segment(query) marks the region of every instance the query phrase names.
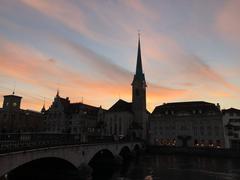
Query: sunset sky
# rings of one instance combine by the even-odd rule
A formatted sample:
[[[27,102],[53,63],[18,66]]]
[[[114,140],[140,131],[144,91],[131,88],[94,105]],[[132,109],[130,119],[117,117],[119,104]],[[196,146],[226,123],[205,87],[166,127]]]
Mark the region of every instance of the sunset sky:
[[[137,31],[141,30],[141,41],[143,68],[148,86],[147,91],[147,106],[150,111],[156,106],[165,102],[188,101],[194,101],[201,100],[220,104],[222,109],[231,107],[240,108],[240,0],[150,0],[146,1],[134,0],[24,0],[0,0],[0,101],[2,105],[3,95],[11,94],[15,86],[16,94],[23,97],[22,108],[26,109],[41,110],[45,96],[47,108],[50,105],[59,88],[61,96],[70,98],[71,102],[82,102],[102,107],[107,109],[120,98],[131,102],[131,84],[136,65],[137,49]]]

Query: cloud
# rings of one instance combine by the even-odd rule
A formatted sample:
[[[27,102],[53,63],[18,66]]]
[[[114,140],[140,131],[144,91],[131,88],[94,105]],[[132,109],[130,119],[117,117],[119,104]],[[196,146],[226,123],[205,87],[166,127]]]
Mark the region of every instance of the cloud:
[[[184,58],[180,60],[182,67],[183,65],[183,70],[184,70],[186,74],[191,75],[188,79],[191,79],[192,77],[192,81],[197,81],[197,83],[203,82],[212,84],[213,86],[216,84],[220,85],[228,89],[236,92],[239,91],[239,88],[233,84],[230,83],[226,80],[225,80],[223,76],[213,69],[208,65],[199,57],[195,55],[186,55],[186,54],[181,57]]]
[[[42,40],[39,44],[46,43],[50,47],[54,47],[54,53],[58,50],[60,51],[54,59],[46,53],[52,50],[47,49],[45,53],[41,52],[45,47],[37,50],[29,47],[32,45],[32,37],[29,45],[20,43],[4,43],[3,48],[0,49],[1,61],[3,61],[2,74],[9,77],[15,78],[24,83],[34,84],[37,87],[47,87],[49,93],[60,87],[62,95],[70,95],[73,100],[80,100],[83,95],[86,102],[90,102],[96,105],[103,104],[110,106],[120,94],[122,98],[126,98],[131,101],[131,82],[133,74],[122,67],[131,66],[135,67],[136,49],[137,29],[141,29],[142,51],[144,70],[147,80],[150,81],[148,91],[149,104],[161,103],[163,101],[187,100],[190,98],[197,98],[202,97],[209,99],[217,93],[227,98],[227,94],[239,92],[239,88],[235,85],[226,79],[225,71],[219,71],[210,65],[209,60],[204,59],[201,55],[197,55],[181,45],[176,38],[165,32],[159,26],[163,26],[159,12],[153,10],[147,2],[143,1],[84,1],[75,3],[72,1],[51,1],[21,0],[29,15],[40,15],[39,19],[43,19],[46,24],[50,23],[54,24],[51,28],[58,27],[55,29],[49,29],[48,26],[40,32],[35,30],[31,25],[14,24],[10,18],[2,18],[3,28],[6,25],[18,32],[24,33]],[[238,13],[235,9],[238,2],[233,0],[226,3],[218,17],[218,21],[219,31],[222,35],[233,39],[239,33],[237,19]],[[121,53],[129,51],[133,52],[130,60],[122,66],[119,66],[113,62],[121,61]],[[119,59],[110,59],[113,52],[109,53],[113,48],[119,49]],[[93,50],[96,46],[100,46],[104,53],[97,53]],[[69,64],[73,65],[78,64],[90,70],[85,72],[81,66],[69,67]],[[95,98],[96,93],[101,93],[101,97]],[[70,40],[74,34],[75,41]],[[96,44],[92,49],[90,48],[92,44]],[[187,27],[185,34],[189,33]],[[59,27],[64,28],[59,31]],[[50,33],[54,31],[54,36]],[[70,56],[69,60],[66,55]],[[75,62],[72,57],[76,58]],[[107,102],[103,100],[107,98]]]
[[[240,13],[239,9],[240,5],[240,1],[238,0],[228,0],[230,1],[225,1],[223,8],[219,10],[219,13],[217,14],[216,21],[216,27],[218,31],[222,37],[233,42],[240,42],[240,26],[239,21],[240,17]]]
[[[62,0],[56,1],[48,1],[28,0],[22,0],[21,2],[30,7],[61,23],[72,29],[85,35],[91,38],[96,38],[98,33],[94,33],[96,32],[90,30],[89,24],[84,13],[80,10],[80,8],[71,2],[65,3],[67,2]]]
[[[65,38],[55,37],[55,38],[51,39],[57,43],[55,44],[61,44],[61,48],[74,54],[78,57],[76,61],[81,61],[82,64],[86,64],[90,67],[91,71],[99,74],[99,76],[105,76],[103,77],[106,81],[107,79],[113,83],[117,84],[122,83],[120,84],[125,83],[130,81],[133,75],[132,73],[125,69],[115,64],[110,60],[102,55],[97,53],[81,44],[70,40]]]
[[[131,73],[124,70],[115,65],[108,63],[104,57],[98,56],[91,51],[80,46],[69,46],[69,48],[74,48],[74,50],[81,54],[89,61],[91,66],[95,69],[106,75],[111,77],[115,83],[109,83],[104,77],[103,79],[89,76],[73,69],[64,64],[60,64],[60,62],[45,55],[32,48],[1,38],[0,49],[0,64],[1,62],[0,70],[1,74],[11,79],[16,80],[21,84],[28,84],[33,86],[34,90],[26,89],[27,93],[21,90],[26,99],[24,106],[27,109],[27,102],[32,108],[36,107],[37,101],[39,109],[42,105],[42,100],[44,96],[51,100],[54,91],[58,88],[63,95],[68,96],[74,101],[81,101],[81,97],[85,97],[85,101],[97,106],[101,104],[105,107],[110,107],[118,97],[120,93],[122,98],[125,98],[131,101],[131,88],[130,83],[132,82],[126,79],[132,78]],[[156,101],[160,97],[177,96],[179,91],[169,88],[162,87],[150,84],[151,88],[160,93],[157,98],[154,94]],[[39,96],[33,100],[34,106],[28,102],[32,94],[36,95],[35,90],[42,89],[44,90],[38,92]],[[121,75],[123,79],[120,83],[117,79],[121,79]],[[99,96],[95,96],[97,92]],[[153,95],[149,94],[149,98]]]

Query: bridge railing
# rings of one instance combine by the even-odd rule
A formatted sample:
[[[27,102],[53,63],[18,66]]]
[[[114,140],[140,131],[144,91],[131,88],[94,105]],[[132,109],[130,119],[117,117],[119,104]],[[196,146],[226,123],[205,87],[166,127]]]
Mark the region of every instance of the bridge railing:
[[[21,133],[17,134],[0,134],[0,154],[4,153],[20,151],[25,150],[35,149],[42,148],[58,146],[67,145],[77,145],[81,144],[100,143],[114,143],[118,142],[121,143],[126,142],[130,142],[130,140],[128,139],[120,139],[116,140],[111,136],[89,136],[86,138],[81,138],[81,134],[60,134],[38,133],[34,133],[36,134],[30,133]]]
[[[81,142],[80,135],[68,134],[43,134],[45,133],[39,134],[40,133],[34,134],[30,134],[24,133],[26,134],[0,134],[0,153],[8,152],[12,152],[22,150],[32,149],[36,148],[47,147],[63,145],[78,144],[82,143]]]

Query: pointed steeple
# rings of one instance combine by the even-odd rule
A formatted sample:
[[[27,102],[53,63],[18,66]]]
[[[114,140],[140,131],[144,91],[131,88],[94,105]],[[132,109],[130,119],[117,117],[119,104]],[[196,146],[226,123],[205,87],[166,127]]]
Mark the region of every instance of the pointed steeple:
[[[46,112],[45,105],[45,96],[44,98],[44,102],[43,106],[41,110],[42,113],[45,113]]]
[[[138,34],[138,46],[137,59],[136,70],[135,74],[134,79],[135,80],[145,81],[145,77],[143,71],[142,65],[141,50],[140,34],[139,32]]]
[[[57,89],[57,92],[56,97],[59,97],[59,89]]]
[[[140,38],[140,33],[138,33],[138,47],[137,58],[136,73],[137,77],[138,75],[142,75],[143,74],[142,67],[141,51]]]

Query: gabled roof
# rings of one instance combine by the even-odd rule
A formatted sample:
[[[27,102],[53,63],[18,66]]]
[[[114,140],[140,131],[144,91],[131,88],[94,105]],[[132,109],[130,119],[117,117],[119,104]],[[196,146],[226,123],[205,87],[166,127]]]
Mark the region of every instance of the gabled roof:
[[[166,103],[162,105],[156,107],[152,113],[153,114],[157,113],[158,114],[165,114],[166,111],[173,111],[174,113],[183,112],[187,112],[192,114],[194,110],[200,110],[203,112],[201,113],[209,112],[213,112],[220,113],[220,110],[215,104],[207,102],[201,101],[190,101],[188,102],[182,102]]]
[[[75,113],[79,113],[77,112],[81,111],[85,112],[88,115],[93,115],[97,116],[99,109],[99,107],[97,107],[81,103],[71,103],[69,107],[68,112],[72,114]]]
[[[124,101],[125,100],[120,99],[107,111],[112,112],[128,112],[132,113],[132,103]]]
[[[230,108],[228,109],[223,109],[222,112],[225,113],[240,113],[240,110],[235,108]]]

